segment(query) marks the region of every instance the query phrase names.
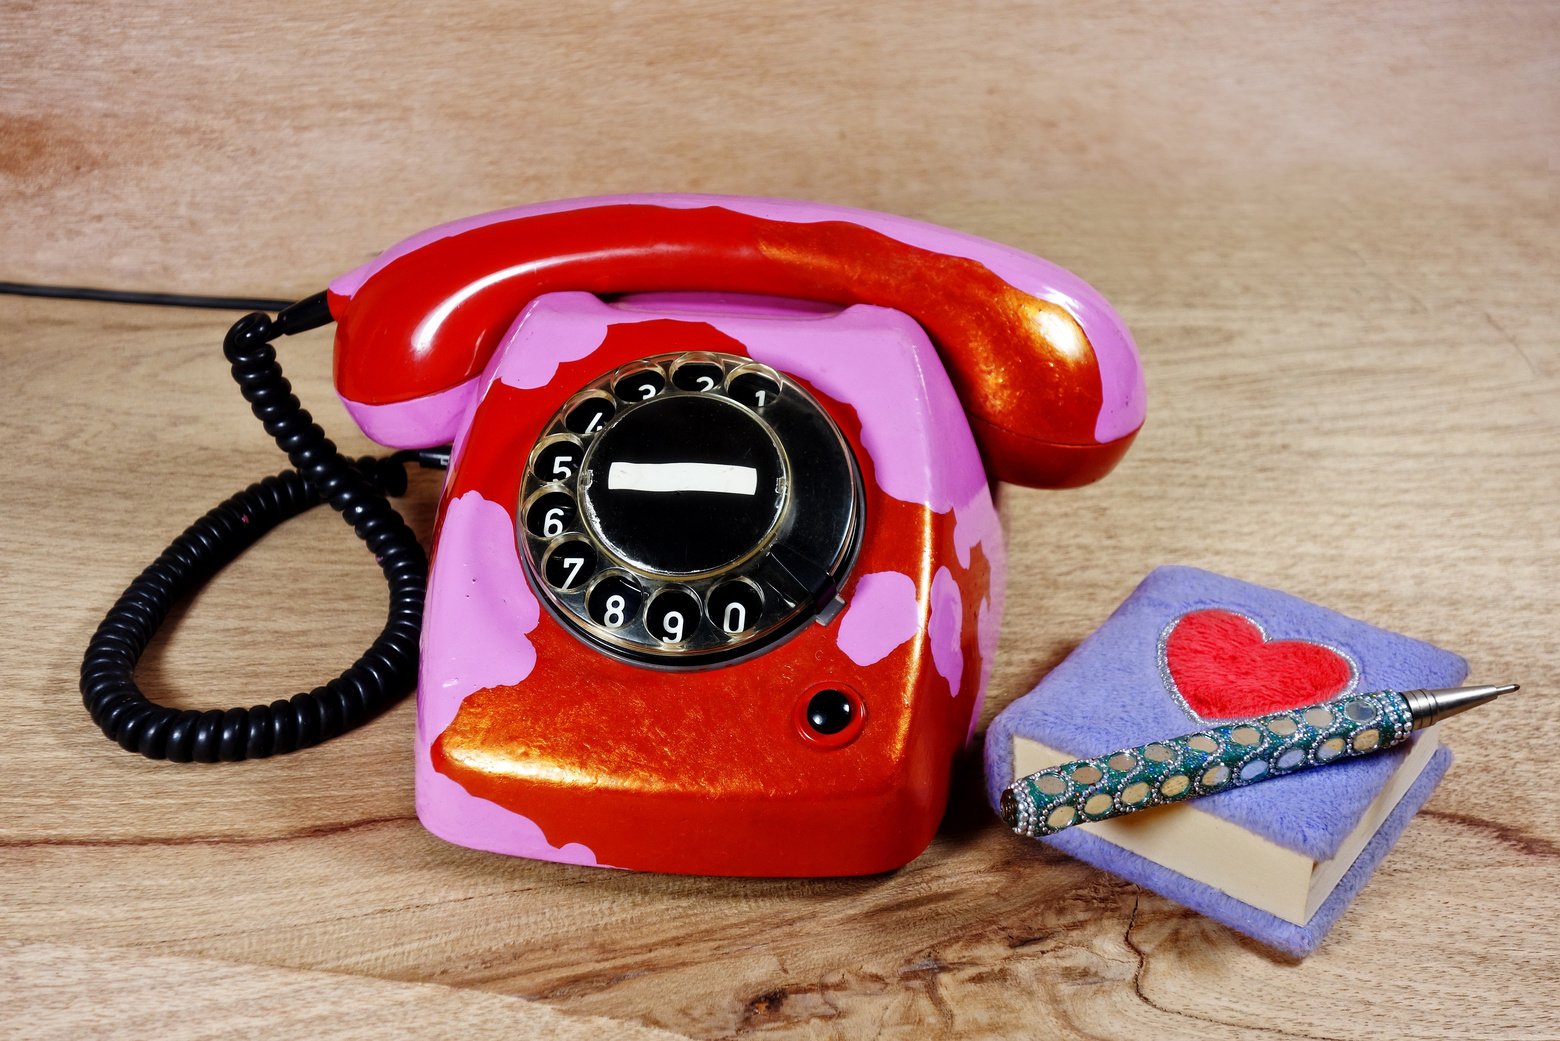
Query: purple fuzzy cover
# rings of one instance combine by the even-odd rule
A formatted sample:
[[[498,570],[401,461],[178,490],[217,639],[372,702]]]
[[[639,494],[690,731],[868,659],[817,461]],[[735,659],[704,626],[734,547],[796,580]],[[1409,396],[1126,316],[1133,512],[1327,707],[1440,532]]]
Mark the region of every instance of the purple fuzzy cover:
[[[1169,626],[1186,613],[1211,608],[1236,612],[1258,623],[1269,640],[1301,640],[1328,646],[1350,660],[1357,670],[1350,691],[1455,687],[1467,674],[1466,661],[1449,651],[1375,627],[1284,593],[1188,567],[1168,566],[1155,569],[1108,619],[1032,691],[1007,707],[991,724],[985,739],[987,792],[993,808],[1013,776],[1013,739],[1022,735],[1082,759],[1200,729],[1205,725],[1170,693],[1161,671],[1160,641]],[[1276,843],[1322,861],[1331,858],[1407,753],[1407,747],[1198,799],[1198,806]],[[1101,840],[1084,829],[1072,829],[1045,840],[1074,855],[1152,889],[1280,949],[1300,954],[1313,949],[1432,790],[1451,758],[1443,748],[1363,852],[1335,892],[1305,927],[1293,925]]]
[[[1370,877],[1414,815],[1427,800],[1453,760],[1451,750],[1443,746],[1435,752],[1420,775],[1350,867],[1333,892],[1303,927],[1286,921],[1106,841],[1081,828],[1072,828],[1043,840],[1073,856],[1151,890],[1286,953],[1302,957],[1315,949]]]

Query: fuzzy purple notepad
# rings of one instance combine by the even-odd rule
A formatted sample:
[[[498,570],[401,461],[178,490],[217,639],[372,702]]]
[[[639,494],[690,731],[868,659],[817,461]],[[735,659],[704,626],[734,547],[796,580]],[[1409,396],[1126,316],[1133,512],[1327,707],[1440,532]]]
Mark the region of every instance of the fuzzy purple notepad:
[[[1153,571],[1109,618],[1031,692],[1006,708],[990,725],[985,744],[988,796],[994,809],[1002,791],[1013,780],[1014,738],[1025,737],[1078,759],[1201,729],[1213,722],[1283,708],[1284,687],[1297,686],[1295,705],[1349,692],[1457,686],[1468,673],[1463,658],[1437,647],[1363,623],[1287,594],[1189,567],[1170,566]],[[1452,757],[1440,748],[1327,899],[1303,926],[1285,920],[1101,839],[1088,827],[1073,828],[1044,840],[1074,856],[1142,885],[1282,950],[1302,956],[1316,947],[1442,777]],[[1409,752],[1407,746],[1198,799],[1195,807],[1314,860],[1331,860]],[[1319,684],[1320,696],[1307,696],[1306,683]]]

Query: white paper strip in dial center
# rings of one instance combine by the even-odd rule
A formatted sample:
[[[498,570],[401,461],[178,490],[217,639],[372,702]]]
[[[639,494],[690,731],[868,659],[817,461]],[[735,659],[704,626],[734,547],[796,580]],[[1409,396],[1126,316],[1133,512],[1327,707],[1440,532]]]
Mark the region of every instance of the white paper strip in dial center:
[[[758,476],[756,468],[740,465],[686,462],[668,463],[637,463],[614,461],[609,466],[607,485],[610,491],[674,492],[704,492],[751,496],[756,493]]]

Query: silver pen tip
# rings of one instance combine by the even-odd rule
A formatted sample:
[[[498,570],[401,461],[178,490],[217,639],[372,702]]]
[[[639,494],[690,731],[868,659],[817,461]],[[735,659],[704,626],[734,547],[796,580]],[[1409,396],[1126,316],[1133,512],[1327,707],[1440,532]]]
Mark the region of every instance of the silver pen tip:
[[[1518,684],[1486,685],[1434,690],[1416,690],[1403,692],[1402,696],[1409,709],[1414,729],[1421,729],[1520,689]]]

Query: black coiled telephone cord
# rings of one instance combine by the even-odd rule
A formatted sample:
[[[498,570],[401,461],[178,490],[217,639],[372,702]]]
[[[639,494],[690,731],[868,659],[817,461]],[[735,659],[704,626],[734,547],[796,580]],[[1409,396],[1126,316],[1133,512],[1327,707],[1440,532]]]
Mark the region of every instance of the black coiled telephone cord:
[[[416,537],[387,499],[406,490],[405,463],[425,454],[407,451],[384,459],[347,460],[303,408],[282,373],[271,340],[330,322],[323,293],[282,309],[274,320],[261,312],[242,317],[227,333],[223,349],[244,398],[295,467],[252,484],[198,519],[131,583],[95,631],[82,662],[81,689],[85,706],[106,735],[124,748],[152,759],[209,762],[262,758],[312,746],[358,726],[413,689],[427,573],[426,556]],[[286,700],[224,710],[178,710],[151,703],[132,678],[137,662],[175,602],[191,593],[273,527],[323,501],[338,511],[374,555],[389,584],[389,613],[383,630],[357,661],[332,681]]]

